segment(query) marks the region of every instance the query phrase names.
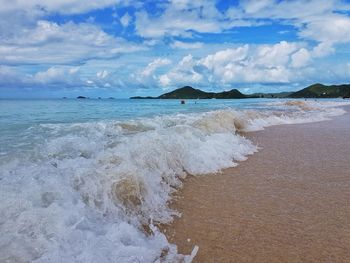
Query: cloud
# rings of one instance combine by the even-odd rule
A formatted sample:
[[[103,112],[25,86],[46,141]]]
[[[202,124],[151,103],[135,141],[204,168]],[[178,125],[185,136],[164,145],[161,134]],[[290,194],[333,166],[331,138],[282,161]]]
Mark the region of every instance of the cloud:
[[[0,86],[81,87],[113,89],[121,87],[130,90],[140,87],[164,88],[191,85],[218,87],[228,87],[240,83],[258,86],[271,84],[282,85],[295,82],[317,80],[348,80],[349,72],[347,54],[350,41],[350,4],[341,0],[295,0],[291,1],[269,0],[242,0],[234,4],[228,0],[227,7],[222,7],[217,1],[207,0],[180,0],[156,1],[102,0],[98,1],[68,0],[45,1],[39,0],[20,0],[14,1],[0,0]],[[279,39],[285,38],[290,40],[274,43],[269,32],[265,39],[267,44],[256,44],[251,32],[261,32],[259,25],[269,25],[276,26],[276,32],[270,34]],[[110,13],[113,24],[109,24],[105,15]],[[254,30],[243,30],[236,27],[254,27]],[[105,9],[92,14],[87,12],[99,9]]]
[[[320,42],[331,43],[346,43],[350,42],[350,18],[346,16],[342,15],[327,15],[329,16],[324,16],[317,19],[316,18],[309,22],[305,27],[299,34],[304,38],[315,40]]]
[[[244,45],[244,46],[219,51],[213,54],[211,54],[207,56],[199,62],[203,65],[208,69],[214,71],[218,71],[218,68],[221,68],[222,65],[226,65],[229,63],[236,63],[244,61],[248,55],[249,47],[248,45]],[[216,73],[220,74],[220,71]]]
[[[125,27],[127,27],[130,23],[132,21],[132,17],[128,14],[130,13],[127,13],[121,17],[120,20],[121,24]]]
[[[311,56],[309,51],[304,48],[303,48],[299,50],[291,56],[291,66],[295,68],[299,68],[305,66],[310,62]]]
[[[203,0],[196,1],[182,0],[174,0],[162,4],[161,9],[154,14],[144,11],[137,12],[135,18],[135,28],[138,35],[144,38],[163,38],[172,37],[193,38],[196,34],[207,33],[214,33],[219,34],[228,30],[232,30],[236,27],[246,26],[247,27],[275,23],[286,25],[292,25],[296,30],[302,39],[316,41],[319,43],[323,43],[327,42],[329,53],[325,50],[321,51],[323,55],[331,53],[332,46],[341,43],[346,43],[350,42],[350,18],[345,12],[350,11],[350,4],[340,0],[301,0],[289,1],[267,0],[256,1],[254,0],[241,0],[238,5],[232,5],[226,10],[219,10],[215,4],[215,1]],[[175,40],[170,44],[172,48],[187,49],[200,47],[200,44],[192,44]]]
[[[289,63],[291,54],[297,51],[298,49],[298,44],[294,43],[290,43],[285,41],[281,41],[281,42],[274,45],[263,45],[257,48],[257,54],[254,58],[254,64],[264,67],[270,68],[280,66],[285,66]]]
[[[110,6],[122,3],[126,1],[112,0],[91,0],[87,1],[81,0],[54,0],[50,1],[34,0],[15,0],[17,1],[0,0],[1,10],[0,8],[0,13],[5,13],[14,12],[22,10],[28,10],[28,12],[35,10],[39,10],[43,12],[56,12],[64,14],[74,14],[87,12],[91,10],[100,9]]]
[[[295,81],[303,77],[297,69],[308,65],[313,60],[309,50],[304,47],[302,43],[291,43],[283,41],[273,45],[245,45],[218,51],[201,58],[195,58],[190,55],[185,56],[175,67],[168,72],[159,76],[159,83],[163,86],[177,86],[187,84],[191,85],[208,86],[208,85],[221,86],[231,85],[235,83],[288,83]]]
[[[147,77],[151,75],[157,69],[162,66],[167,65],[171,63],[171,60],[164,58],[158,58],[156,59],[150,63],[141,71],[140,75],[143,77]]]
[[[96,73],[97,78],[101,79],[105,79],[109,74],[110,73],[106,70],[103,70]]]
[[[30,81],[30,76],[25,75],[27,74],[22,74],[17,71],[14,67],[11,67],[0,65],[0,78],[1,82],[0,83],[0,87],[12,87],[21,86],[26,83]]]
[[[288,1],[266,0],[259,1],[249,0],[240,1],[240,12],[233,8],[227,12],[249,20],[255,20],[264,19],[270,21],[291,25],[295,27],[300,37],[307,40],[313,40],[321,43],[325,43],[329,46],[340,43],[350,43],[350,19],[347,13],[350,9],[350,4],[339,0],[300,0]]]
[[[42,71],[38,72],[34,75],[32,80],[37,83],[39,83],[47,85],[56,85],[60,84],[71,85],[77,85],[82,84],[79,82],[81,82],[78,75],[79,69],[79,67],[51,67],[45,71]]]
[[[144,49],[144,48],[120,38],[114,37],[109,35],[94,25],[83,23],[78,24],[71,22],[60,25],[56,23],[43,20],[39,20],[34,27],[26,28],[12,34],[12,36],[0,40],[0,63],[9,65],[28,64],[56,64],[81,63],[89,59],[107,59],[119,56],[121,54]]]
[[[331,43],[327,42],[322,42],[315,46],[312,51],[312,55],[315,57],[324,57],[335,52],[335,50]]]
[[[202,74],[196,71],[196,67],[198,64],[197,60],[196,60],[191,56],[193,55],[188,55],[184,57],[183,57],[175,67],[165,74],[159,76],[158,81],[160,85],[164,88],[168,88],[170,86],[182,85],[186,85],[189,83],[197,83],[201,82],[204,78]]]
[[[229,27],[229,23],[223,19],[222,13],[219,12],[216,7],[214,1],[204,0],[193,1],[181,0],[173,0],[167,4],[163,13],[157,16],[152,16],[148,13],[144,11],[140,11],[136,13],[136,30],[139,35],[146,38],[157,38],[165,36],[178,36],[191,37],[191,31],[202,32],[214,32],[218,33],[222,31],[223,28]]]
[[[203,47],[203,43],[199,42],[185,42],[179,41],[175,41],[171,43],[170,46],[175,49],[197,49]]]
[[[267,0],[256,1],[254,0],[244,0],[240,2],[240,7],[242,11],[242,15],[249,19],[277,19],[290,20],[296,22],[295,20],[299,21],[307,18],[319,16],[332,12],[338,9],[343,9],[344,7],[339,5],[340,1],[332,0],[297,0],[289,1]]]
[[[272,5],[275,2],[272,0],[262,0],[258,1],[248,0],[250,1],[245,0],[247,1],[242,1],[240,2],[241,6],[245,12],[245,13],[250,14],[258,13]]]
[[[100,59],[110,59],[117,58],[123,54],[147,49],[144,45],[125,40],[124,38],[108,33],[101,29],[100,24],[95,24],[94,19],[78,19],[78,21],[90,21],[88,22],[73,22],[76,17],[71,14],[83,14],[90,11],[109,7],[124,6],[129,2],[125,0],[93,0],[88,2],[81,0],[57,0],[53,1],[31,0],[22,0],[14,1],[0,0],[0,64],[11,66],[41,65],[40,67],[59,65],[81,65],[85,63],[89,60]],[[53,13],[57,17],[64,16],[58,20],[66,22],[54,22],[49,20],[56,20],[50,17]],[[128,22],[126,14],[123,19],[124,23]]]
[[[1,83],[0,87],[4,88],[14,87],[12,88],[25,87],[32,87],[41,88],[56,87],[60,88],[71,87],[81,87],[85,86],[79,74],[79,67],[61,66],[57,66],[51,67],[46,70],[40,71],[34,74],[25,73],[18,71],[17,67],[0,66],[0,73]]]
[[[170,65],[172,62],[170,59],[166,58],[155,58],[152,62],[148,63],[145,67],[131,74],[129,78],[125,78],[123,79],[123,83],[128,83],[132,85],[137,87],[141,87],[147,89],[157,87],[159,86],[159,74],[163,74],[161,73],[164,72],[166,66]]]

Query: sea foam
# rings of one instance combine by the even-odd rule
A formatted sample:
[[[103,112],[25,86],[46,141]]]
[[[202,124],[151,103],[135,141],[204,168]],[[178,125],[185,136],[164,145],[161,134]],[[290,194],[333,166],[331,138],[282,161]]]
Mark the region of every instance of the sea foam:
[[[203,113],[180,114],[122,121],[107,121],[67,124],[45,124],[32,127],[29,131],[35,142],[30,151],[13,153],[2,158],[0,164],[1,197],[0,212],[0,262],[191,262],[199,247],[194,248],[192,255],[179,255],[175,244],[170,244],[156,226],[160,223],[169,223],[180,213],[169,208],[173,193],[183,186],[183,179],[189,174],[198,176],[209,173],[215,173],[225,168],[233,167],[258,150],[257,146],[243,136],[242,132],[256,131],[272,125],[322,121],[344,113],[344,109],[337,107],[345,104],[332,102],[327,103],[296,101],[281,101],[269,103],[269,110],[235,110],[230,108]]]

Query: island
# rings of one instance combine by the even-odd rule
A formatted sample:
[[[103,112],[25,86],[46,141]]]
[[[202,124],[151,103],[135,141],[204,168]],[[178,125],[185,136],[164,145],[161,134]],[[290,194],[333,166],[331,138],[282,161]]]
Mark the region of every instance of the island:
[[[217,93],[213,92],[207,92],[197,89],[194,88],[190,86],[186,86],[175,90],[168,93],[163,94],[157,97],[149,97],[151,96],[143,97],[138,96],[136,97],[131,97],[131,99],[236,99],[253,98],[251,97],[257,98],[257,96],[246,95],[241,93],[241,92],[236,89],[233,89],[229,91],[225,91]]]
[[[350,98],[350,84],[334,85],[329,85],[329,86],[317,83],[309,86],[301,90],[294,92],[266,93],[243,94],[239,90],[235,89],[230,90],[216,93],[214,92],[206,92],[199,89],[196,89],[190,86],[186,86],[167,93],[165,93],[157,97],[148,96],[144,97],[140,96],[130,97],[130,99],[235,99],[258,98],[345,98]]]

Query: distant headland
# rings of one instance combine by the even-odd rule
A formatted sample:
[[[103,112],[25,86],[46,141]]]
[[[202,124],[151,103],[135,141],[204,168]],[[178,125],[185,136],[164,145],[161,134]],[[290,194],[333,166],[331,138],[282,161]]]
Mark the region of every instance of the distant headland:
[[[80,96],[76,97],[76,99],[90,99],[90,97],[83,96]],[[112,100],[115,98],[113,97],[108,97],[108,99]],[[97,97],[97,99],[101,100],[103,98],[101,97]],[[62,97],[62,99],[67,99],[67,97]]]
[[[138,97],[132,97],[129,99],[235,99],[252,98],[250,97],[252,96],[243,94],[239,91],[237,89],[233,89],[229,91],[225,91],[217,93],[213,92],[207,92],[197,89],[194,88],[190,86],[186,86],[175,90],[168,93],[163,94],[157,97],[142,97],[136,96]],[[256,97],[258,96],[253,96]]]
[[[235,89],[229,91],[217,92],[219,93],[211,92],[207,92],[188,86],[183,87],[167,93],[161,95],[157,97],[152,97],[150,96],[144,97],[138,96],[129,98],[132,99],[234,99],[257,98],[340,98],[350,98],[350,84],[336,85],[329,85],[329,86],[317,83],[309,86],[301,90],[294,92],[266,93],[243,94],[239,90]]]

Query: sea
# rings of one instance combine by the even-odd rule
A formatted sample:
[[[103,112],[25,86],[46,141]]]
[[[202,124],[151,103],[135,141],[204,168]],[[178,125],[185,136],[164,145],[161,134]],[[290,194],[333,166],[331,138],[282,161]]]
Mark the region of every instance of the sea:
[[[343,106],[350,104],[342,99],[305,100],[271,99],[205,100],[188,100],[183,104],[178,100],[80,99],[58,99],[54,100],[0,100],[0,262],[35,262],[39,263],[78,262],[191,262],[200,247],[195,246],[191,255],[179,255],[176,244],[169,243],[166,237],[159,229],[159,225],[171,223],[173,219],[181,215],[181,211],[175,211],[169,207],[174,195],[184,185],[186,175],[203,176],[209,173],[218,173],[223,169],[236,166],[261,149],[245,136],[270,126],[325,121],[345,113]]]

